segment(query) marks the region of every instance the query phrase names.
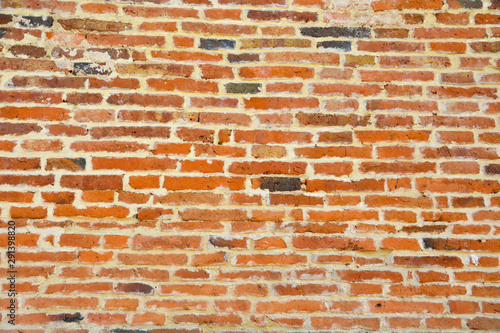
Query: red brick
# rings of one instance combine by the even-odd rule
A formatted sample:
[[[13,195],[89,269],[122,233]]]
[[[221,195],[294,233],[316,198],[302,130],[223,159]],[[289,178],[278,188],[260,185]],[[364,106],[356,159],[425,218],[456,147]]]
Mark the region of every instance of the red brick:
[[[173,315],[173,321],[178,324],[182,323],[203,325],[208,324],[222,326],[234,326],[241,325],[243,321],[241,317],[233,314],[229,315],[224,315],[212,314],[208,315],[198,314],[186,314],[182,315]]]
[[[175,169],[177,162],[174,160],[166,158],[114,158],[96,157],[92,157],[92,163],[94,170],[111,170],[115,169],[127,171],[138,170],[162,170]]]
[[[233,162],[229,167],[229,172],[236,174],[280,174],[299,175],[305,173],[306,164],[302,162],[291,163],[283,162]]]
[[[349,318],[341,317],[311,317],[311,324],[314,328],[321,329],[339,328],[344,329],[353,329],[360,328],[370,330],[376,330],[380,328],[380,319],[376,318],[353,317]]]
[[[399,313],[403,312],[412,313],[429,313],[436,314],[443,313],[445,309],[443,304],[439,303],[429,302],[407,301],[369,301],[369,306],[371,311],[375,313]]]
[[[219,8],[215,9],[205,9],[203,12],[205,16],[207,19],[220,20],[228,19],[237,20],[241,18],[242,10],[240,9],[233,9]]]
[[[347,250],[368,251],[372,251],[376,249],[374,243],[372,239],[354,239],[348,238],[326,237],[313,237],[299,236],[293,238],[292,242],[294,246],[299,249],[322,249],[331,248],[341,250]]]
[[[280,313],[313,312],[322,312],[327,310],[325,303],[321,301],[303,300],[294,300],[290,301],[279,301],[257,302],[257,311],[261,313],[265,313],[269,314]]]
[[[252,97],[254,98],[244,99],[245,108],[249,109],[264,110],[269,110],[276,109],[274,110],[291,109],[316,109],[319,105],[319,101],[315,98],[296,98],[274,97],[263,98],[259,97]]]
[[[280,67],[241,67],[239,70],[239,75],[243,78],[255,79],[256,78],[294,78],[299,77],[303,79],[311,78],[314,76],[314,72],[312,69],[304,67],[287,67],[284,66]]]
[[[54,216],[60,216],[71,217],[80,216],[97,218],[112,217],[118,218],[122,218],[126,217],[129,213],[129,209],[125,207],[118,206],[106,207],[93,206],[89,206],[85,208],[77,208],[71,205],[60,205],[54,208]]]
[[[473,319],[469,319],[467,322],[467,326],[472,329],[475,330],[490,330],[494,331],[500,329],[500,320],[497,318],[479,317],[477,317]]]
[[[83,11],[96,14],[115,13],[117,13],[118,8],[116,5],[110,4],[89,3],[85,3],[87,4],[81,4],[80,7]]]
[[[148,87],[156,90],[175,91],[195,92],[210,93],[218,93],[218,87],[215,82],[205,81],[198,81],[190,79],[179,78],[173,79],[156,79],[152,78],[147,80]],[[180,104],[176,105],[180,107]]]

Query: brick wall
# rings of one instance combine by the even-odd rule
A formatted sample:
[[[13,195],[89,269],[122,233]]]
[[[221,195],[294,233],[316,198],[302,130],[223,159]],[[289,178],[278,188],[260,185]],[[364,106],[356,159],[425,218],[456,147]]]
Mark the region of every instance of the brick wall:
[[[10,332],[8,310],[7,222],[16,223],[16,328],[26,332],[223,332],[347,330],[358,331],[499,331],[500,175],[499,155],[500,0],[126,0],[121,1],[1,0],[0,29],[0,190],[2,266],[1,332]]]

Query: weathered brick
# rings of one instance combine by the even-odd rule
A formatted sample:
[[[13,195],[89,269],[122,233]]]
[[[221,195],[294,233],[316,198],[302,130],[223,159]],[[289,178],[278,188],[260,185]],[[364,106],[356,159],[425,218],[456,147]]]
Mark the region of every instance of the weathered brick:
[[[359,126],[369,126],[370,117],[353,115],[335,115],[314,113],[310,114],[302,112],[299,112],[296,117],[300,124],[304,126],[344,126],[348,125],[356,127]]]
[[[108,75],[112,72],[111,71],[110,69],[104,66],[100,65],[96,63],[90,63],[76,62],[78,63],[74,63],[73,72],[75,74],[97,75]]]
[[[257,62],[261,59],[260,58],[259,54],[244,53],[242,54],[228,54],[227,57],[228,61],[231,63],[252,62]]]
[[[286,19],[290,21],[299,22],[314,22],[318,20],[318,14],[313,12],[286,11],[269,11],[253,10],[249,10],[247,14],[247,18],[258,21],[279,21],[282,19]]]
[[[15,45],[11,47],[10,47],[9,51],[14,55],[24,55],[35,58],[42,58],[46,55],[46,51],[44,48],[28,45]]]
[[[274,177],[269,178],[260,178],[259,180],[261,189],[266,189],[271,192],[288,191],[296,191],[301,189],[301,183],[300,178],[296,178]]]
[[[154,293],[154,289],[152,286],[142,283],[118,283],[115,288],[115,291],[119,293],[136,294],[145,295],[149,295]]]
[[[485,173],[489,175],[496,175],[500,174],[500,164],[490,164],[485,166]]]
[[[54,20],[52,17],[48,16],[22,16],[19,22],[20,26],[28,28],[46,27],[49,28],[53,26]]]
[[[235,47],[235,42],[234,40],[222,39],[214,39],[200,38],[199,48],[204,49],[210,50],[227,49],[234,49]]]
[[[226,92],[232,94],[255,94],[261,92],[262,86],[262,84],[258,83],[229,83],[225,85],[226,89]]]
[[[0,17],[0,24],[7,24],[11,22],[12,22],[12,20],[13,16],[8,14],[1,14]]]
[[[371,38],[371,28],[359,27],[354,28],[348,27],[305,27],[300,29],[301,34],[305,36],[318,37],[324,37],[347,38]]]
[[[351,51],[351,42],[349,41],[324,41],[322,42],[318,42],[317,47],[320,48],[335,49],[339,51]]]
[[[483,7],[483,1],[481,0],[447,0],[449,7],[453,9],[461,8],[474,9],[479,9]]]
[[[104,21],[88,19],[60,19],[57,21],[65,30],[74,30],[95,31],[99,31],[103,32],[112,31],[117,32],[127,30],[131,30],[132,25],[129,23],[125,23],[110,21]]]
[[[172,64],[163,64],[148,63],[144,64],[118,64],[116,67],[116,71],[120,74],[145,75],[165,75],[187,77],[191,76],[194,69],[193,66],[186,65]],[[152,55],[159,58],[163,57],[167,57],[167,55],[155,53]],[[175,60],[179,57],[171,56]]]

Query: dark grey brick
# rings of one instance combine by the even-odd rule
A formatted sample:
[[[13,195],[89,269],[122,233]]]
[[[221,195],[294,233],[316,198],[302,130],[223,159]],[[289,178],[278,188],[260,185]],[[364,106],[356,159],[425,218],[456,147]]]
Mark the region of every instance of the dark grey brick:
[[[0,38],[3,38],[7,31],[7,28],[0,28]]]
[[[91,63],[77,62],[79,63],[74,63],[74,67],[73,74],[83,74],[81,73],[88,75],[109,75],[111,72],[111,70],[96,63]]]
[[[318,42],[317,47],[320,48],[325,48],[338,50],[343,51],[351,51],[351,42],[349,41],[321,41],[323,42]]]
[[[63,321],[69,323],[75,322],[77,323],[81,322],[84,318],[81,314],[81,313],[78,312],[74,314],[64,314],[64,318]]]
[[[260,178],[260,188],[269,190],[270,192],[287,191],[296,191],[301,189],[301,183],[300,178],[286,177],[270,177],[268,178]]]
[[[253,62],[257,62],[261,60],[258,54],[246,53],[242,54],[228,54],[227,58],[230,63]]]
[[[483,3],[482,0],[456,0],[462,7],[463,8],[476,9],[480,9],[483,7]]]
[[[48,16],[22,16],[21,20],[20,21],[20,26],[28,28],[41,27],[52,27],[54,21],[52,17]]]
[[[306,36],[315,37],[326,37],[349,38],[371,38],[371,29],[364,27],[305,27],[300,29],[302,35]]]
[[[219,39],[211,39],[201,38],[199,47],[202,49],[212,50],[217,49],[234,49],[235,47],[235,41],[233,40]]]
[[[230,83],[226,84],[226,89],[227,93],[240,94],[255,94],[261,92],[261,87],[263,86],[259,83]]]

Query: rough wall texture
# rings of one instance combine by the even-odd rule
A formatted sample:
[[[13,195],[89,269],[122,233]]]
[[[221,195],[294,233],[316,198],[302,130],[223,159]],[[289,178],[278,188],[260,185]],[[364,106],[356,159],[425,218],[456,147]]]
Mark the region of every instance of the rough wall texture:
[[[336,331],[441,331],[500,330],[499,271],[500,235],[499,91],[500,1],[496,0],[218,0],[142,0],[118,1],[1,0],[0,31],[0,189],[2,265],[1,328],[9,332],[8,298],[7,222],[16,225],[16,327],[24,332],[89,332]]]

